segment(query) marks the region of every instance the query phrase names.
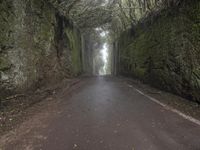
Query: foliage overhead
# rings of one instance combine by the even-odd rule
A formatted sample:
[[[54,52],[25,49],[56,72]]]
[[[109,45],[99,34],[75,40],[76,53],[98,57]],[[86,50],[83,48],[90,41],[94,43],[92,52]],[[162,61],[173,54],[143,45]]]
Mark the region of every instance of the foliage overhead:
[[[149,13],[158,11],[166,7],[169,7],[173,5],[177,5],[183,0],[49,0],[53,5],[55,7],[64,15],[72,20],[76,26],[78,26],[80,29],[93,28],[99,27],[105,24],[109,23],[111,24],[111,28],[114,32],[117,35],[123,31],[131,27],[137,23],[140,19],[148,15]]]

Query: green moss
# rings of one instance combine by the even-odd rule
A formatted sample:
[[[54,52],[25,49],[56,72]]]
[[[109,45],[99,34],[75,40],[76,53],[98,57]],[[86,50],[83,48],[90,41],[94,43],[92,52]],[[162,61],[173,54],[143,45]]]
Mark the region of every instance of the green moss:
[[[11,1],[7,2],[9,1],[2,1],[0,4],[0,34],[1,32],[0,37],[0,47],[5,46],[6,46],[10,45],[13,40],[12,38],[12,34],[14,25],[13,22],[15,17],[14,14],[12,7],[12,2]]]
[[[7,58],[3,57],[0,57],[0,71],[5,71],[9,69],[10,69],[11,65]]]
[[[200,15],[200,2],[195,1],[197,2],[189,5],[184,5],[180,6],[180,10],[169,10],[163,11],[157,19],[147,27],[143,28],[144,26],[139,25],[135,27],[136,29],[136,35],[130,36],[129,30],[123,33],[119,40],[119,44],[121,68],[120,72],[132,75],[148,82],[157,87],[163,88],[174,92],[181,95],[191,97],[196,100],[200,101],[199,97],[200,93],[198,95],[195,91],[200,90],[199,78],[200,74],[197,70],[199,70],[200,66],[200,21],[199,17]]]
[[[74,74],[75,75],[81,74],[79,73],[82,71],[81,58],[81,42],[80,35],[77,30],[69,28],[66,28],[65,32],[68,38],[70,46],[72,58],[72,70]]]

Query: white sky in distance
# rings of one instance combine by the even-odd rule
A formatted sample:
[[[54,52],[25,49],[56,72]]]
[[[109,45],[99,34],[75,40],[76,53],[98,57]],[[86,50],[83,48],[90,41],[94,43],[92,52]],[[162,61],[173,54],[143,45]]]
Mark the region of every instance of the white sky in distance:
[[[103,49],[101,51],[104,63],[106,64],[108,61],[108,46],[106,42],[103,46]]]
[[[101,57],[103,58],[101,58],[103,61],[104,65],[103,67],[99,72],[100,75],[105,75],[107,72],[108,63],[109,55],[109,49],[108,44],[106,41],[105,44],[104,42],[101,50],[100,48]],[[109,31],[106,31],[101,28],[97,28],[94,30],[99,31],[101,32],[99,33],[102,38],[106,38],[107,35],[108,37]]]

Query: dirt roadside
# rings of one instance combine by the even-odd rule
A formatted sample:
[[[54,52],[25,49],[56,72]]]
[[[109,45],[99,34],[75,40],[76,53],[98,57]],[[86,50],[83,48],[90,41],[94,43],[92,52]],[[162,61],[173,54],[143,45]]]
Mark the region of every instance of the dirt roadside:
[[[8,98],[11,102],[2,109],[0,111],[0,135],[2,136],[7,133],[7,132],[16,128],[20,126],[21,123],[27,120],[32,117],[35,113],[39,113],[40,110],[45,109],[45,105],[47,104],[51,105],[55,105],[56,101],[55,100],[57,95],[58,95],[64,91],[62,90],[68,90],[80,82],[80,78],[76,78],[72,79],[66,79],[53,86],[44,87],[36,90],[33,92],[24,93],[11,96]]]
[[[160,102],[169,106],[180,111],[181,112],[198,120],[200,120],[200,105],[197,103],[186,99],[168,92],[160,90],[151,86],[147,84],[145,84],[138,80],[130,78],[126,78],[126,83],[132,85],[146,94],[154,98],[155,98],[160,101]],[[120,78],[124,80],[124,77],[120,77]]]

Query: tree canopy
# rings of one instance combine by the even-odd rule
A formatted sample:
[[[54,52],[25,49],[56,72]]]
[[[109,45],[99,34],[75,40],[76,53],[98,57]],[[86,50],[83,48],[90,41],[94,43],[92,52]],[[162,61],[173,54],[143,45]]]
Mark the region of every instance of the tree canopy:
[[[149,13],[154,12],[173,5],[177,5],[179,4],[181,0],[49,0],[53,5],[55,7],[64,15],[72,20],[77,27],[79,27],[79,29],[84,30],[88,28],[95,28],[103,25],[108,23],[111,25],[111,29],[113,30],[115,34],[118,34],[123,31],[131,27],[136,24],[143,17],[147,16]]]

